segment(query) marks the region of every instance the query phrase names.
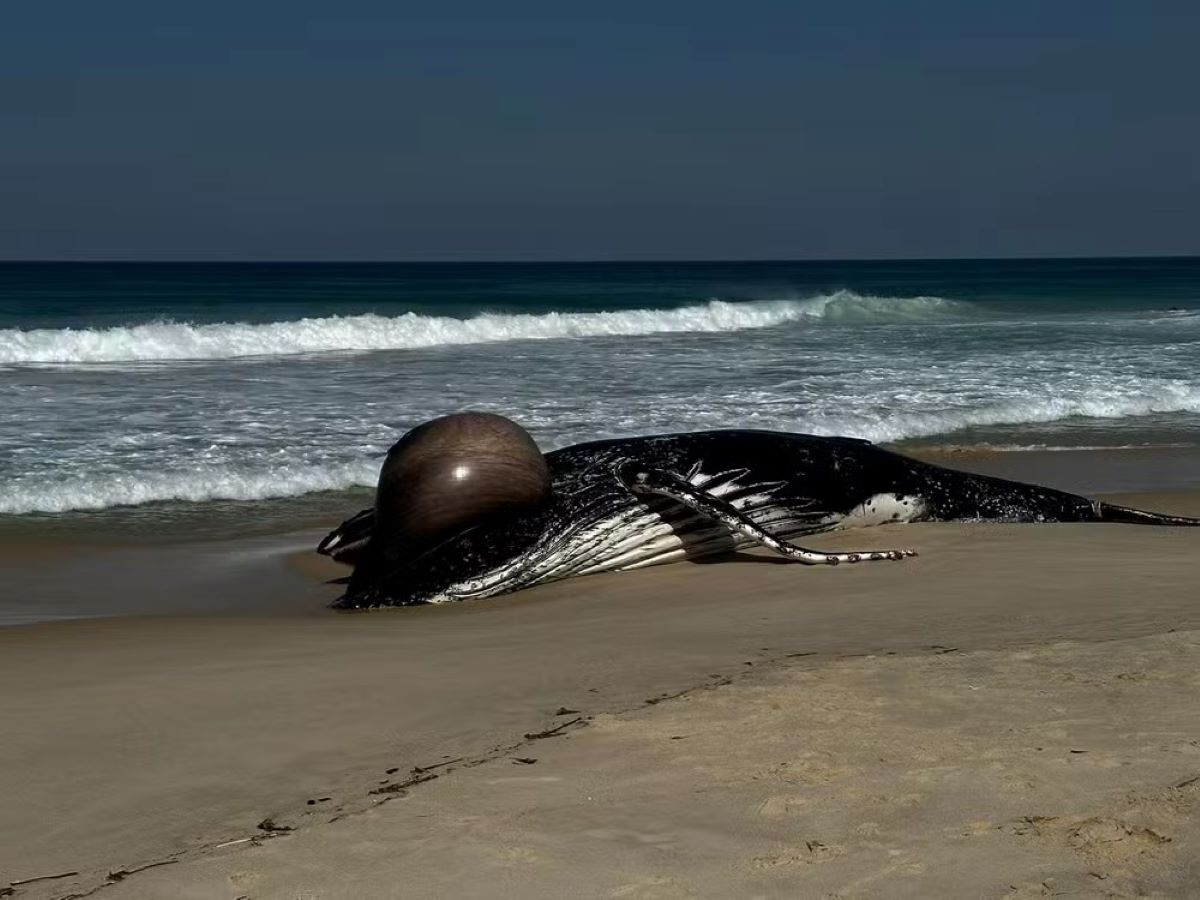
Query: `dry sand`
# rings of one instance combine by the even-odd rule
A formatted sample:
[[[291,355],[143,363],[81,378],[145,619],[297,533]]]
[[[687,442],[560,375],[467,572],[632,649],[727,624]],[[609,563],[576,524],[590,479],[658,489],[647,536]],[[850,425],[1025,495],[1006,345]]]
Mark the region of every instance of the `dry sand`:
[[[96,888],[101,897],[801,897],[1200,896],[1200,829],[1193,814],[1200,783],[1200,602],[1196,530],[1096,525],[931,525],[871,529],[812,541],[825,547],[916,546],[924,555],[908,563],[808,569],[753,555],[718,565],[683,565],[571,581],[488,603],[346,616],[154,617],[58,622],[0,630],[0,884],[73,871],[80,875],[17,886],[16,898],[63,897]],[[1118,498],[1167,511],[1200,513],[1200,495]],[[167,860],[178,861],[116,879],[108,875]],[[524,738],[578,718],[557,737]]]
[[[903,898],[1200,896],[1200,632],[1098,643],[1060,643],[1032,649],[837,661],[814,669],[785,664],[730,686],[698,690],[644,710],[590,718],[587,726],[501,753],[386,798],[389,802],[359,815],[290,832],[252,847],[235,845],[128,881],[111,892],[112,898],[180,897],[713,898],[748,897]]]

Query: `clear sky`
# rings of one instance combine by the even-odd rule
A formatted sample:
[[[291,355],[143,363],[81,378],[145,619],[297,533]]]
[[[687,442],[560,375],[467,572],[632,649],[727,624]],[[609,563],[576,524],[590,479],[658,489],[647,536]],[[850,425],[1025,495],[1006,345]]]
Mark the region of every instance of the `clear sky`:
[[[1200,253],[1200,2],[1042,0],[623,2],[456,0],[413,2],[33,0],[7,5],[0,37],[0,258],[243,259],[496,259],[827,258]]]

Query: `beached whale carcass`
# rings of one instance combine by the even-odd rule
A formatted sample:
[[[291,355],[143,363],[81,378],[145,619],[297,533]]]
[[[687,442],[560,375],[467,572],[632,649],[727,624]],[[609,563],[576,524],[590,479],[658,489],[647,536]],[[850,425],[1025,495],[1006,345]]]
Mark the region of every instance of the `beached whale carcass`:
[[[803,564],[834,564],[915,557],[913,550],[827,552],[804,549],[793,542],[800,537],[843,528],[909,521],[1114,522],[1196,527],[1200,519],[1157,514],[1113,505],[1045,487],[947,469],[880,448],[864,440],[755,430],[721,430],[605,440],[574,445],[542,455],[525,431],[506,418],[486,413],[462,413],[434,420],[410,431],[390,451],[382,467],[375,505],[344,522],[321,542],[317,551],[355,565],[345,593],[331,605],[341,609],[407,605],[489,597],[564,578],[714,555],[758,544]]]

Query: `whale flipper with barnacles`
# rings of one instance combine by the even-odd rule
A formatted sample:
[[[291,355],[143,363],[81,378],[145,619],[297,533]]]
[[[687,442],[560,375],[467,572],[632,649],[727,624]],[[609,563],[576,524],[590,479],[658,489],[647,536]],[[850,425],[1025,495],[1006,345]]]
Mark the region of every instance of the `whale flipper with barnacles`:
[[[710,556],[758,545],[801,563],[814,565],[902,559],[917,555],[911,550],[835,552],[807,550],[794,542],[804,536],[851,527],[910,521],[1098,522],[1196,526],[1200,520],[1120,507],[1044,487],[943,468],[888,451],[858,439],[748,430],[730,430],[658,435],[578,444],[542,455],[523,429],[501,416],[464,412],[432,421],[409,432],[390,451],[381,471],[375,506],[348,519],[321,542],[317,551],[355,566],[344,595],[331,605],[343,609],[405,605],[489,597],[564,578]]]

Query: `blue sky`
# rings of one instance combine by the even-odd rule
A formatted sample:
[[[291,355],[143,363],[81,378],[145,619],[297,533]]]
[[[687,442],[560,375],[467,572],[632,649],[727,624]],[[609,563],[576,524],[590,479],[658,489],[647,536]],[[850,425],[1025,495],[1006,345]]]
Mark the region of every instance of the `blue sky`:
[[[10,7],[0,42],[0,259],[469,259],[852,258],[1200,253],[1200,2],[780,2],[432,3],[90,2],[44,0]]]

